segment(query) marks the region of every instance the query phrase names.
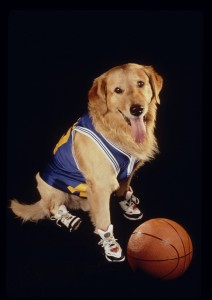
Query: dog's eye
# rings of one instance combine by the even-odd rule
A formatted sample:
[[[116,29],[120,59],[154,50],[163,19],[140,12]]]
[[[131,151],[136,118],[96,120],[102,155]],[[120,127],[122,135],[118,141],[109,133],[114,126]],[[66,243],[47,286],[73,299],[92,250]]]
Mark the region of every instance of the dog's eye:
[[[144,86],[144,82],[142,81],[138,81],[137,83],[138,87],[143,87]]]
[[[123,90],[121,88],[117,87],[114,89],[115,93],[119,93],[117,94],[123,93]]]

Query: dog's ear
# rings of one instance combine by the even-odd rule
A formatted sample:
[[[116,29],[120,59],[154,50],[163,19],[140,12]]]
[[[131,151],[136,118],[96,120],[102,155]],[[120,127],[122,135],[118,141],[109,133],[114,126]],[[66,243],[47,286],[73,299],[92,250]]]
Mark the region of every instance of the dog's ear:
[[[149,78],[150,84],[152,88],[153,94],[153,98],[155,98],[157,103],[161,103],[160,102],[159,94],[162,88],[163,84],[163,78],[152,68],[154,67],[149,66],[145,66],[145,72]]]
[[[91,88],[89,91],[88,95],[89,101],[89,106],[92,107],[96,106],[97,107],[99,112],[104,115],[107,111],[108,110],[107,105],[107,98],[106,79],[104,75],[104,74],[95,79]]]

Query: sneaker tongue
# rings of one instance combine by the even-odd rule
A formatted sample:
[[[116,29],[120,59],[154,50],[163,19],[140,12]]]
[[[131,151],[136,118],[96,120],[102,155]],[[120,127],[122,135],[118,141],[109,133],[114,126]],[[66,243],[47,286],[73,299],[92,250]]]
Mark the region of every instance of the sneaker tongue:
[[[58,214],[62,215],[68,212],[67,211],[67,210],[65,206],[63,205],[62,205],[59,207]]]
[[[140,117],[136,118],[134,118],[130,119],[131,125],[131,129],[132,135],[136,143],[143,143],[146,134],[146,130],[143,118],[142,117],[138,118]]]
[[[132,191],[128,191],[126,194],[125,199],[128,200],[130,199],[133,193]]]
[[[99,229],[97,231],[101,238],[110,238],[108,237],[113,236],[113,226],[114,225],[110,224],[107,230],[108,231],[104,231]]]

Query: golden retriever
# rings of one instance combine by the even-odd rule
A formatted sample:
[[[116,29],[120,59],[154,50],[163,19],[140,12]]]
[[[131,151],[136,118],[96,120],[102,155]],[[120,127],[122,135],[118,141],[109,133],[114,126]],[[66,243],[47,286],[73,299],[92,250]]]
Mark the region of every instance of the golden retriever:
[[[104,248],[106,258],[110,261],[124,261],[124,256],[119,250],[120,245],[114,239],[111,247],[111,238],[113,234],[109,206],[111,194],[114,193],[123,200],[129,188],[134,172],[146,162],[153,158],[158,151],[157,141],[154,133],[156,118],[157,105],[160,101],[159,96],[163,83],[163,79],[152,67],[133,63],[128,63],[112,68],[94,80],[93,84],[88,94],[88,112],[85,123],[90,122],[88,127],[84,128],[83,121],[79,119],[64,135],[55,147],[53,156],[57,154],[59,163],[63,174],[57,179],[55,175],[51,178],[52,169],[48,168],[44,175],[40,172],[36,174],[37,187],[41,197],[39,201],[33,204],[22,204],[15,199],[11,201],[11,210],[24,221],[35,221],[45,218],[58,218],[58,210],[61,205],[71,208],[84,210],[89,212],[95,231],[103,239],[100,243]],[[130,161],[126,164],[121,160],[120,165],[113,151],[117,151],[120,155],[125,156]],[[66,171],[70,173],[75,184],[70,184],[62,181],[67,177]],[[74,156],[75,169],[71,170],[71,163],[69,159],[69,154]],[[111,259],[111,248],[117,253],[118,257]],[[108,246],[107,239],[108,235],[103,233],[107,232],[110,226],[110,240]],[[78,179],[79,172],[85,180],[81,184]],[[61,148],[66,147],[65,154],[59,153]],[[95,134],[93,135],[89,126],[94,127]],[[107,151],[107,146],[114,148]],[[64,166],[61,160],[65,160]]]

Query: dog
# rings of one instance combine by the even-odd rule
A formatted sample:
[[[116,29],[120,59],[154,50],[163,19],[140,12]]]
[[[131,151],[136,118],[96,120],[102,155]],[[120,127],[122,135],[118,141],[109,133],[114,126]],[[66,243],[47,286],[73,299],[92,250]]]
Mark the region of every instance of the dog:
[[[94,231],[100,238],[99,245],[103,247],[105,258],[111,262],[120,262],[125,260],[125,256],[120,245],[114,236],[109,207],[111,195],[115,194],[125,217],[131,220],[141,219],[143,215],[138,206],[139,200],[133,193],[130,184],[134,173],[145,163],[154,158],[159,151],[157,141],[154,132],[156,124],[156,117],[157,107],[160,102],[159,94],[163,85],[163,78],[155,71],[153,67],[134,63],[127,63],[110,69],[95,79],[88,93],[88,103],[87,112],[76,121],[61,138],[54,149],[50,161],[44,169],[36,174],[37,188],[40,194],[40,200],[32,204],[23,204],[15,199],[11,200],[11,208],[15,215],[21,218],[23,222],[30,221],[37,221],[44,218],[56,220],[57,224],[63,224],[71,230],[77,230],[82,220],[70,212],[71,209],[81,209],[88,212],[94,227]]]

